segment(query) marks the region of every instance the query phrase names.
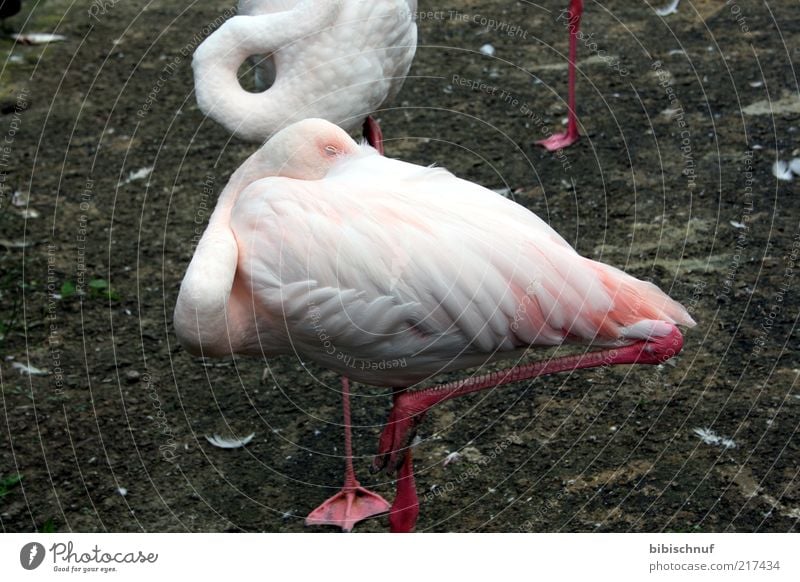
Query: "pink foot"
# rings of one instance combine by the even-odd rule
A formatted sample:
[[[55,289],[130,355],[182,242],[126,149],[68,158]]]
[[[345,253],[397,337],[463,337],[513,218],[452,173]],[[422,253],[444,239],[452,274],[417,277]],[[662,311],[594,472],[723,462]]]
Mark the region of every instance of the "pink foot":
[[[568,131],[564,133],[555,134],[543,140],[537,141],[536,144],[543,147],[547,150],[553,152],[568,147],[580,139],[577,131],[573,133]]]
[[[327,525],[338,526],[345,532],[350,532],[355,524],[370,517],[388,512],[390,508],[390,504],[380,496],[360,486],[344,487],[341,491],[324,502],[307,516],[305,525]]]

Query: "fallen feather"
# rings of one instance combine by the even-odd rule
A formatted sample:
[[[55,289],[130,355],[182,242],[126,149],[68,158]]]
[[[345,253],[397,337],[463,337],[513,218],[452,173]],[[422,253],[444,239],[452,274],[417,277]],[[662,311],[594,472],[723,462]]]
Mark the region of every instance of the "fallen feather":
[[[149,176],[153,170],[153,167],[146,167],[129,173],[128,177],[125,181],[126,184],[131,182],[137,180],[143,179]]]
[[[15,191],[12,196],[12,200],[11,201],[13,206],[18,207],[28,206],[30,196],[19,191]]]
[[[669,5],[663,8],[656,8],[655,10],[656,14],[663,17],[677,13],[677,10],[680,0],[673,0]]]
[[[446,466],[451,463],[456,463],[461,460],[462,455],[458,452],[456,451],[449,454],[448,454],[443,463],[443,466]]]
[[[494,56],[496,51],[494,47],[490,44],[487,43],[482,46],[481,45],[480,52],[485,55],[490,56]]]
[[[53,42],[59,42],[67,40],[67,37],[62,35],[47,33],[30,33],[26,34],[14,34],[10,36],[22,44],[35,45],[47,44]]]
[[[27,374],[28,375],[46,375],[48,372],[31,365],[27,365],[21,362],[12,362],[12,368],[19,370],[21,375]]]
[[[776,160],[772,167],[772,172],[774,176],[780,180],[785,181],[791,181],[793,177],[792,173],[789,168],[789,164],[787,162],[780,160]]]
[[[208,442],[214,446],[225,449],[231,449],[244,447],[246,445],[252,440],[256,433],[252,433],[242,439],[226,439],[215,433],[212,437],[206,435],[205,437]]]
[[[11,249],[21,249],[29,247],[35,244],[31,241],[12,241],[5,239],[0,239],[0,246]]]
[[[693,431],[704,443],[713,446],[721,446],[727,449],[735,448],[736,446],[735,442],[731,439],[719,436],[712,430],[708,428],[695,428]]]

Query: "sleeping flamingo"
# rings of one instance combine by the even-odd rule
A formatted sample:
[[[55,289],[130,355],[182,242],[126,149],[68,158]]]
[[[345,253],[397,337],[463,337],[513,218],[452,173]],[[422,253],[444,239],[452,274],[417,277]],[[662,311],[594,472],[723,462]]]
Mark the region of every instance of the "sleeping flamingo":
[[[659,363],[679,352],[683,338],[675,325],[695,325],[686,310],[653,285],[634,278],[613,267],[582,257],[541,219],[523,207],[483,187],[457,178],[441,168],[423,167],[380,156],[372,147],[356,144],[343,130],[325,120],[309,119],[283,129],[251,156],[233,175],[221,195],[183,280],[175,311],[175,332],[190,352],[214,357],[235,353],[268,356],[293,353],[362,383],[395,387],[395,404],[382,437],[373,469],[401,470],[390,520],[392,531],[411,531],[418,513],[409,442],[425,411],[439,402],[481,389],[544,374],[587,367],[627,363]],[[565,343],[587,344],[602,350],[548,361],[450,385],[413,392],[404,389],[437,374],[519,356],[530,346],[553,346]],[[330,523],[347,524],[362,517],[361,499],[366,499],[364,513],[372,509],[370,497],[335,498]]]
[[[197,48],[193,57],[196,97],[201,110],[243,139],[262,142],[282,128],[302,119],[316,117],[324,118],[350,131],[362,125],[368,141],[382,153],[382,138],[379,126],[370,115],[396,96],[402,86],[416,50],[417,30],[415,19],[417,0],[342,0],[321,2],[312,0],[240,0],[240,13],[225,22]],[[256,68],[258,85],[269,88],[259,93],[251,93],[242,88],[237,77],[238,68],[248,58],[257,55],[265,57]]]

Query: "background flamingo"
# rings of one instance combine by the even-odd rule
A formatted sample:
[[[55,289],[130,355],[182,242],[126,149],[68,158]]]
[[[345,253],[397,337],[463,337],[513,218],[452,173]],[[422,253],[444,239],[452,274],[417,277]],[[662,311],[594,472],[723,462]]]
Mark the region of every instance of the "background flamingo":
[[[393,531],[410,531],[417,514],[409,440],[424,411],[438,402],[483,388],[556,371],[616,363],[657,363],[679,352],[682,340],[675,324],[694,325],[686,310],[653,285],[636,279],[612,267],[581,257],[550,227],[527,209],[493,192],[437,168],[427,168],[383,157],[367,146],[358,146],[343,130],[323,120],[306,120],[283,130],[263,146],[235,173],[221,197],[184,279],[175,311],[175,328],[182,343],[193,353],[273,355],[294,353],[363,383],[405,388],[437,374],[521,355],[528,346],[576,343],[611,348],[597,355],[550,360],[546,365],[420,393],[397,392],[393,411],[382,438],[374,469],[402,470],[391,520]],[[331,345],[323,343],[321,329]]]
[[[228,20],[196,49],[193,62],[197,100],[201,110],[241,138],[262,142],[282,128],[302,119],[314,117],[324,118],[350,131],[364,124],[365,135],[378,150],[382,151],[380,129],[368,114],[379,109],[399,92],[416,51],[417,30],[414,18],[417,0],[346,0],[334,2],[315,2],[311,0],[241,0],[240,14]],[[259,84],[269,88],[259,93],[250,93],[241,87],[236,73],[243,62],[254,55],[262,55],[257,70]]]

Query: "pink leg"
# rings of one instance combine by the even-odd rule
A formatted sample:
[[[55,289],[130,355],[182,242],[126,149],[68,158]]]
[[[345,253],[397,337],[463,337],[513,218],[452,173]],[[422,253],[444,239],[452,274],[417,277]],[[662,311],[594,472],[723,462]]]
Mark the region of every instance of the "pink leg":
[[[382,132],[378,123],[372,116],[368,116],[364,123],[363,130],[363,134],[369,144],[377,150],[380,155],[384,155],[383,141]]]
[[[390,533],[409,533],[413,531],[419,514],[419,506],[414,477],[412,452],[409,450],[400,469],[397,481],[396,496],[389,515]]]
[[[349,380],[342,376],[343,400],[343,410],[345,434],[345,482],[341,491],[327,500],[309,514],[306,519],[306,525],[332,525],[340,527],[345,532],[351,531],[356,523],[375,515],[387,512],[390,508],[389,504],[380,496],[360,486],[356,478],[353,466]]]
[[[571,0],[568,15],[568,28],[570,36],[568,72],[568,124],[566,133],[555,134],[536,143],[549,151],[555,151],[569,146],[579,139],[576,114],[576,96],[575,92],[576,76],[577,41],[581,18],[583,11],[583,0]]]
[[[419,506],[414,477],[412,451],[408,449],[405,459],[400,469],[396,484],[396,495],[389,514],[390,533],[408,533],[412,532],[417,520],[419,510]],[[402,389],[395,391],[394,399],[395,403],[402,393]]]
[[[479,391],[554,373],[579,369],[624,364],[660,364],[679,353],[683,344],[683,338],[679,330],[673,325],[670,333],[662,337],[639,341],[627,346],[601,350],[580,355],[563,357],[542,362],[537,362],[481,376],[410,392],[406,391],[396,396],[389,420],[381,436],[378,454],[373,461],[371,471],[376,472],[385,469],[391,474],[403,465],[417,428],[428,409],[447,400]]]

